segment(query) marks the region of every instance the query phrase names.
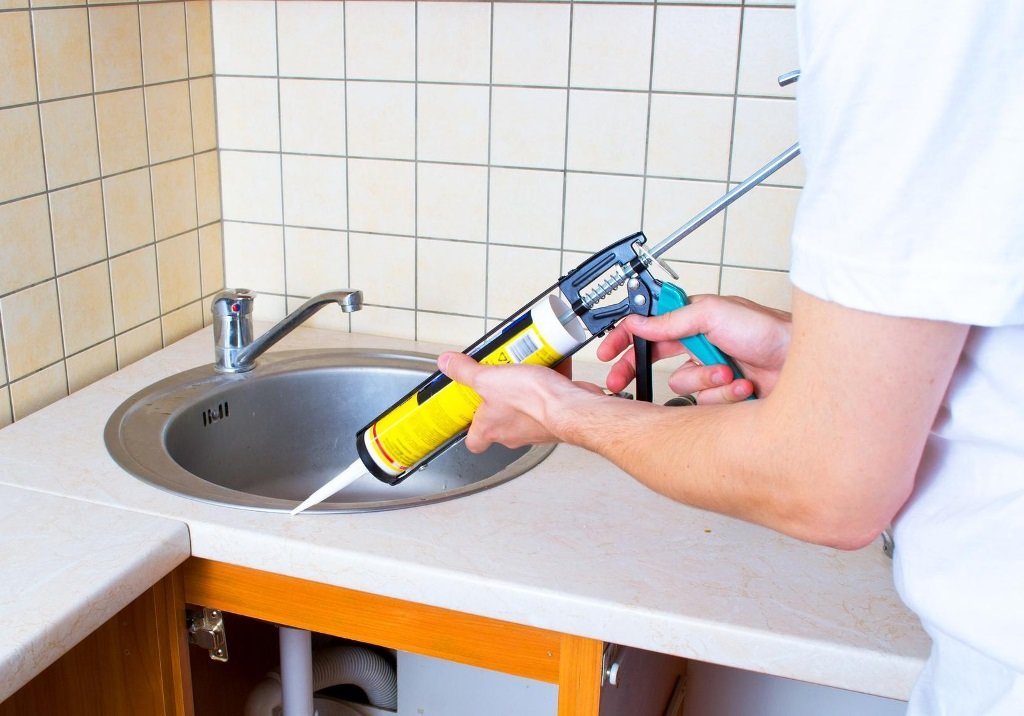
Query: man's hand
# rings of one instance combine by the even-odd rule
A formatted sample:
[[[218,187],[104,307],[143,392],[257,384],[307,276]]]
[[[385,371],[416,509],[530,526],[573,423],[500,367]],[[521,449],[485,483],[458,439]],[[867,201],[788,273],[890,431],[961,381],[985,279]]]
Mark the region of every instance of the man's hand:
[[[472,453],[484,452],[494,441],[513,448],[529,444],[557,442],[559,438],[559,423],[581,402],[605,397],[599,387],[589,383],[574,383],[562,372],[535,365],[501,366],[482,365],[465,354],[450,351],[439,356],[438,368],[455,381],[471,388],[484,399],[476,413],[465,441],[466,446]]]
[[[693,297],[690,305],[661,316],[648,318],[630,315],[605,337],[597,351],[598,358],[608,362],[621,355],[608,373],[607,388],[616,392],[624,389],[635,376],[635,360],[632,345],[634,335],[651,341],[654,361],[688,352],[678,339],[702,333],[716,346],[733,358],[746,377],[735,381],[731,370],[725,365],[702,366],[688,360],[669,377],[669,387],[679,395],[695,394],[699,404],[727,403],[745,400],[755,389],[760,397],[767,396],[774,387],[789,348],[791,325],[789,314],[762,306],[742,298],[701,295]]]

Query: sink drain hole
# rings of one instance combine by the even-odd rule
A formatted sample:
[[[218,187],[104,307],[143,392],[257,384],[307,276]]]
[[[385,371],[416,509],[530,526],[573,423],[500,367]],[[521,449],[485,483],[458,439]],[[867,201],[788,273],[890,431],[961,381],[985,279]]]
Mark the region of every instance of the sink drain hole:
[[[209,426],[216,422],[229,416],[229,407],[227,401],[217,404],[216,408],[208,408],[202,412],[202,419],[204,427]]]

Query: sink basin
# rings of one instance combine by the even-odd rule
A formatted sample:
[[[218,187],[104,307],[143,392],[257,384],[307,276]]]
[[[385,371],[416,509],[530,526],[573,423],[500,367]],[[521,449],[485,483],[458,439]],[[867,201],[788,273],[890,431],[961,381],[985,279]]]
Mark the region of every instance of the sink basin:
[[[252,371],[240,374],[217,373],[211,365],[188,370],[156,383],[126,400],[112,415],[105,428],[106,447],[117,463],[135,476],[155,486],[189,498],[225,506],[270,511],[288,511],[357,459],[355,436],[357,431],[437,369],[434,357],[418,353],[341,350],[307,350],[266,354]],[[552,445],[509,449],[497,445],[480,455],[471,454],[461,441],[397,486],[390,486],[367,474],[309,512],[352,512],[402,508],[455,498],[498,485],[519,475],[541,462],[554,449]]]

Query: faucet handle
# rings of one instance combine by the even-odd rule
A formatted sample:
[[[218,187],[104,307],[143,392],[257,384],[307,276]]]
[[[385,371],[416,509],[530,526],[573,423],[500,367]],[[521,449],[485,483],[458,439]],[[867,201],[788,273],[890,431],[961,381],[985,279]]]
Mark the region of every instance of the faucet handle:
[[[252,315],[253,303],[256,297],[256,293],[249,289],[239,288],[237,289],[225,289],[214,296],[211,306],[211,313],[215,319],[223,317]]]
[[[253,342],[253,328],[252,319],[253,303],[257,294],[252,290],[243,289],[225,289],[214,296],[211,306],[213,321],[215,352],[215,366],[218,371],[232,372],[237,362],[237,354],[244,348]]]

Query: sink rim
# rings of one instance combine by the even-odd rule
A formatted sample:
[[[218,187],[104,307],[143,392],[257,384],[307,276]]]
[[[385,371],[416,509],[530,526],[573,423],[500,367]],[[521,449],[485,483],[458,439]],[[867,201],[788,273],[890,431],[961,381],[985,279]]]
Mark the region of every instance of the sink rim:
[[[218,373],[211,363],[183,371],[153,383],[130,396],[112,412],[104,427],[104,443],[111,458],[123,469],[141,481],[176,496],[218,506],[267,512],[288,512],[297,505],[297,501],[252,494],[214,483],[188,471],[173,459],[166,448],[165,433],[177,412],[202,400],[223,387],[295,372],[329,368],[366,367],[423,371],[423,378],[436,370],[436,356],[414,351],[341,348],[272,351],[262,357],[253,370],[245,373]],[[494,474],[470,484],[436,493],[376,501],[350,502],[326,501],[306,511],[311,513],[332,514],[394,510],[451,500],[488,489],[511,480],[539,464],[555,449],[555,444],[531,445],[525,453]]]

